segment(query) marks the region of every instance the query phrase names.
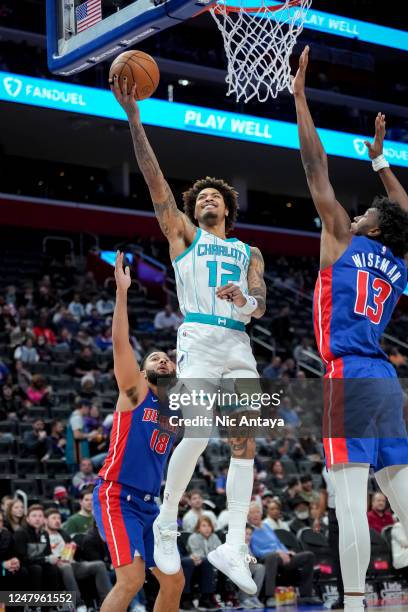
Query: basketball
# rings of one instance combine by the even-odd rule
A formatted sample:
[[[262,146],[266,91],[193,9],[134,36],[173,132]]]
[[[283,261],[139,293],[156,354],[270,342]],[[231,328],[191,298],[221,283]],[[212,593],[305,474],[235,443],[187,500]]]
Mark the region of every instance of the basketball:
[[[154,59],[149,55],[141,51],[134,50],[130,50],[119,55],[114,61],[111,66],[109,74],[109,83],[113,82],[114,75],[118,75],[119,85],[122,91],[125,83],[129,92],[135,83],[136,85],[135,99],[138,101],[151,97],[159,84],[160,74],[158,66]]]

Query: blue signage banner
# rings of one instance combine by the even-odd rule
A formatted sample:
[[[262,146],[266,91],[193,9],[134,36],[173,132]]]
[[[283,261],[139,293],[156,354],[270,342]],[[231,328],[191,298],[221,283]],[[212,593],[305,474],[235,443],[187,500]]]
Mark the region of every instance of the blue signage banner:
[[[309,9],[305,22],[306,28],[338,36],[356,39],[366,42],[402,50],[408,52],[408,31],[400,30],[355,19],[315,10],[314,11],[313,7]],[[259,0],[246,0],[246,6],[251,7],[258,7],[260,3]],[[227,0],[228,6],[240,6],[243,0]],[[268,6],[277,6],[281,4],[281,1],[273,0],[268,0]],[[294,8],[288,10],[292,14],[298,10],[295,6]]]
[[[191,105],[165,101],[152,98],[140,103],[141,118],[145,124],[195,133],[292,149],[300,149],[296,124]],[[8,73],[0,72],[0,100],[28,105],[126,121],[126,115],[114,98],[110,91],[80,86],[75,84],[54,81]],[[364,141],[373,134],[366,136],[325,129],[318,129],[327,154],[365,161],[369,161]],[[384,152],[391,164],[408,168],[408,144],[392,141],[385,141]]]

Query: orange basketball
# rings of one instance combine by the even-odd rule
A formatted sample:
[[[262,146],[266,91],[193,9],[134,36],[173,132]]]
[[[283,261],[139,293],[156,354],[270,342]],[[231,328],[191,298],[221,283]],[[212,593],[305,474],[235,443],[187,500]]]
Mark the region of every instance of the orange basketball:
[[[153,95],[159,83],[160,77],[159,69],[154,59],[149,55],[141,51],[135,50],[130,50],[119,55],[112,63],[109,74],[109,83],[113,82],[114,75],[118,76],[120,89],[123,91],[124,84],[126,84],[129,93],[134,84],[136,84],[135,100],[141,100],[146,99]]]

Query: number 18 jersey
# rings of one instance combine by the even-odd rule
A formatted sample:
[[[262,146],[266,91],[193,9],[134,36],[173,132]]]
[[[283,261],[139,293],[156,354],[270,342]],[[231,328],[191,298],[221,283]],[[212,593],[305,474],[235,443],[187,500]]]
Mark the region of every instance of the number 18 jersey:
[[[250,246],[235,238],[222,239],[198,227],[194,241],[186,250],[173,261],[175,273],[178,298],[181,312],[185,315],[189,313],[195,313],[232,319],[247,324],[252,317],[240,314],[231,302],[217,298],[216,293],[217,287],[227,285],[229,281],[239,285],[243,294],[248,292],[247,274],[250,260]]]
[[[316,340],[321,357],[327,363],[345,355],[387,358],[380,345],[381,336],[389,322],[398,300],[407,285],[407,272],[404,260],[393,255],[389,248],[376,241],[363,236],[354,236],[349,246],[340,258],[333,265],[319,272],[314,295],[314,324]]]

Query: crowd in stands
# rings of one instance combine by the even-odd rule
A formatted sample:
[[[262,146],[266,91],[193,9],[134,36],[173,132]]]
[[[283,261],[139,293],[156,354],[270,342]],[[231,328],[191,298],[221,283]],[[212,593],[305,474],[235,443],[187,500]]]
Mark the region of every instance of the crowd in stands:
[[[13,590],[17,583],[33,590],[65,588],[76,592],[80,612],[101,602],[112,584],[113,574],[108,554],[96,529],[92,514],[92,489],[108,448],[113,411],[117,393],[113,372],[111,327],[114,299],[108,289],[97,282],[91,270],[86,271],[70,256],[42,259],[20,254],[20,263],[6,258],[7,275],[15,275],[15,282],[1,285],[0,296],[0,450],[2,508],[0,518],[0,560],[3,564],[2,590]],[[249,607],[264,603],[273,604],[275,586],[285,581],[299,588],[300,602],[314,602],[317,595],[313,569],[317,562],[311,551],[303,550],[296,537],[302,528],[314,529],[325,535],[327,528],[326,516],[320,516],[322,481],[322,447],[317,435],[297,436],[298,421],[304,419],[308,400],[305,371],[298,366],[304,351],[314,347],[308,331],[300,334],[296,303],[271,307],[272,315],[264,319],[276,340],[276,351],[269,364],[261,354],[259,367],[267,379],[297,383],[278,411],[291,426],[277,439],[259,439],[254,474],[253,502],[248,518],[247,539],[257,564],[250,564],[259,591],[251,600],[222,576],[216,574],[205,557],[223,540],[228,523],[225,492],[229,450],[225,440],[213,440],[198,463],[189,492],[180,503],[180,548],[186,580],[183,609],[193,609],[197,601],[206,608],[221,607],[221,602]],[[180,315],[174,308],[152,302],[147,328],[142,332],[142,315],[136,316],[131,340],[138,360],[153,345],[173,352]],[[271,273],[281,281],[293,277],[282,296],[294,289],[306,294],[313,285],[313,270],[309,262],[280,258],[271,263]],[[386,498],[376,493],[369,514],[370,525],[379,531],[396,520],[385,510]],[[396,522],[392,542],[395,568],[408,567],[402,527]],[[129,315],[137,303],[146,315],[147,296],[136,284],[129,295]],[[150,609],[149,588],[132,605],[134,610]],[[161,244],[143,245],[158,258],[164,257]],[[284,531],[295,538],[289,546]]]

